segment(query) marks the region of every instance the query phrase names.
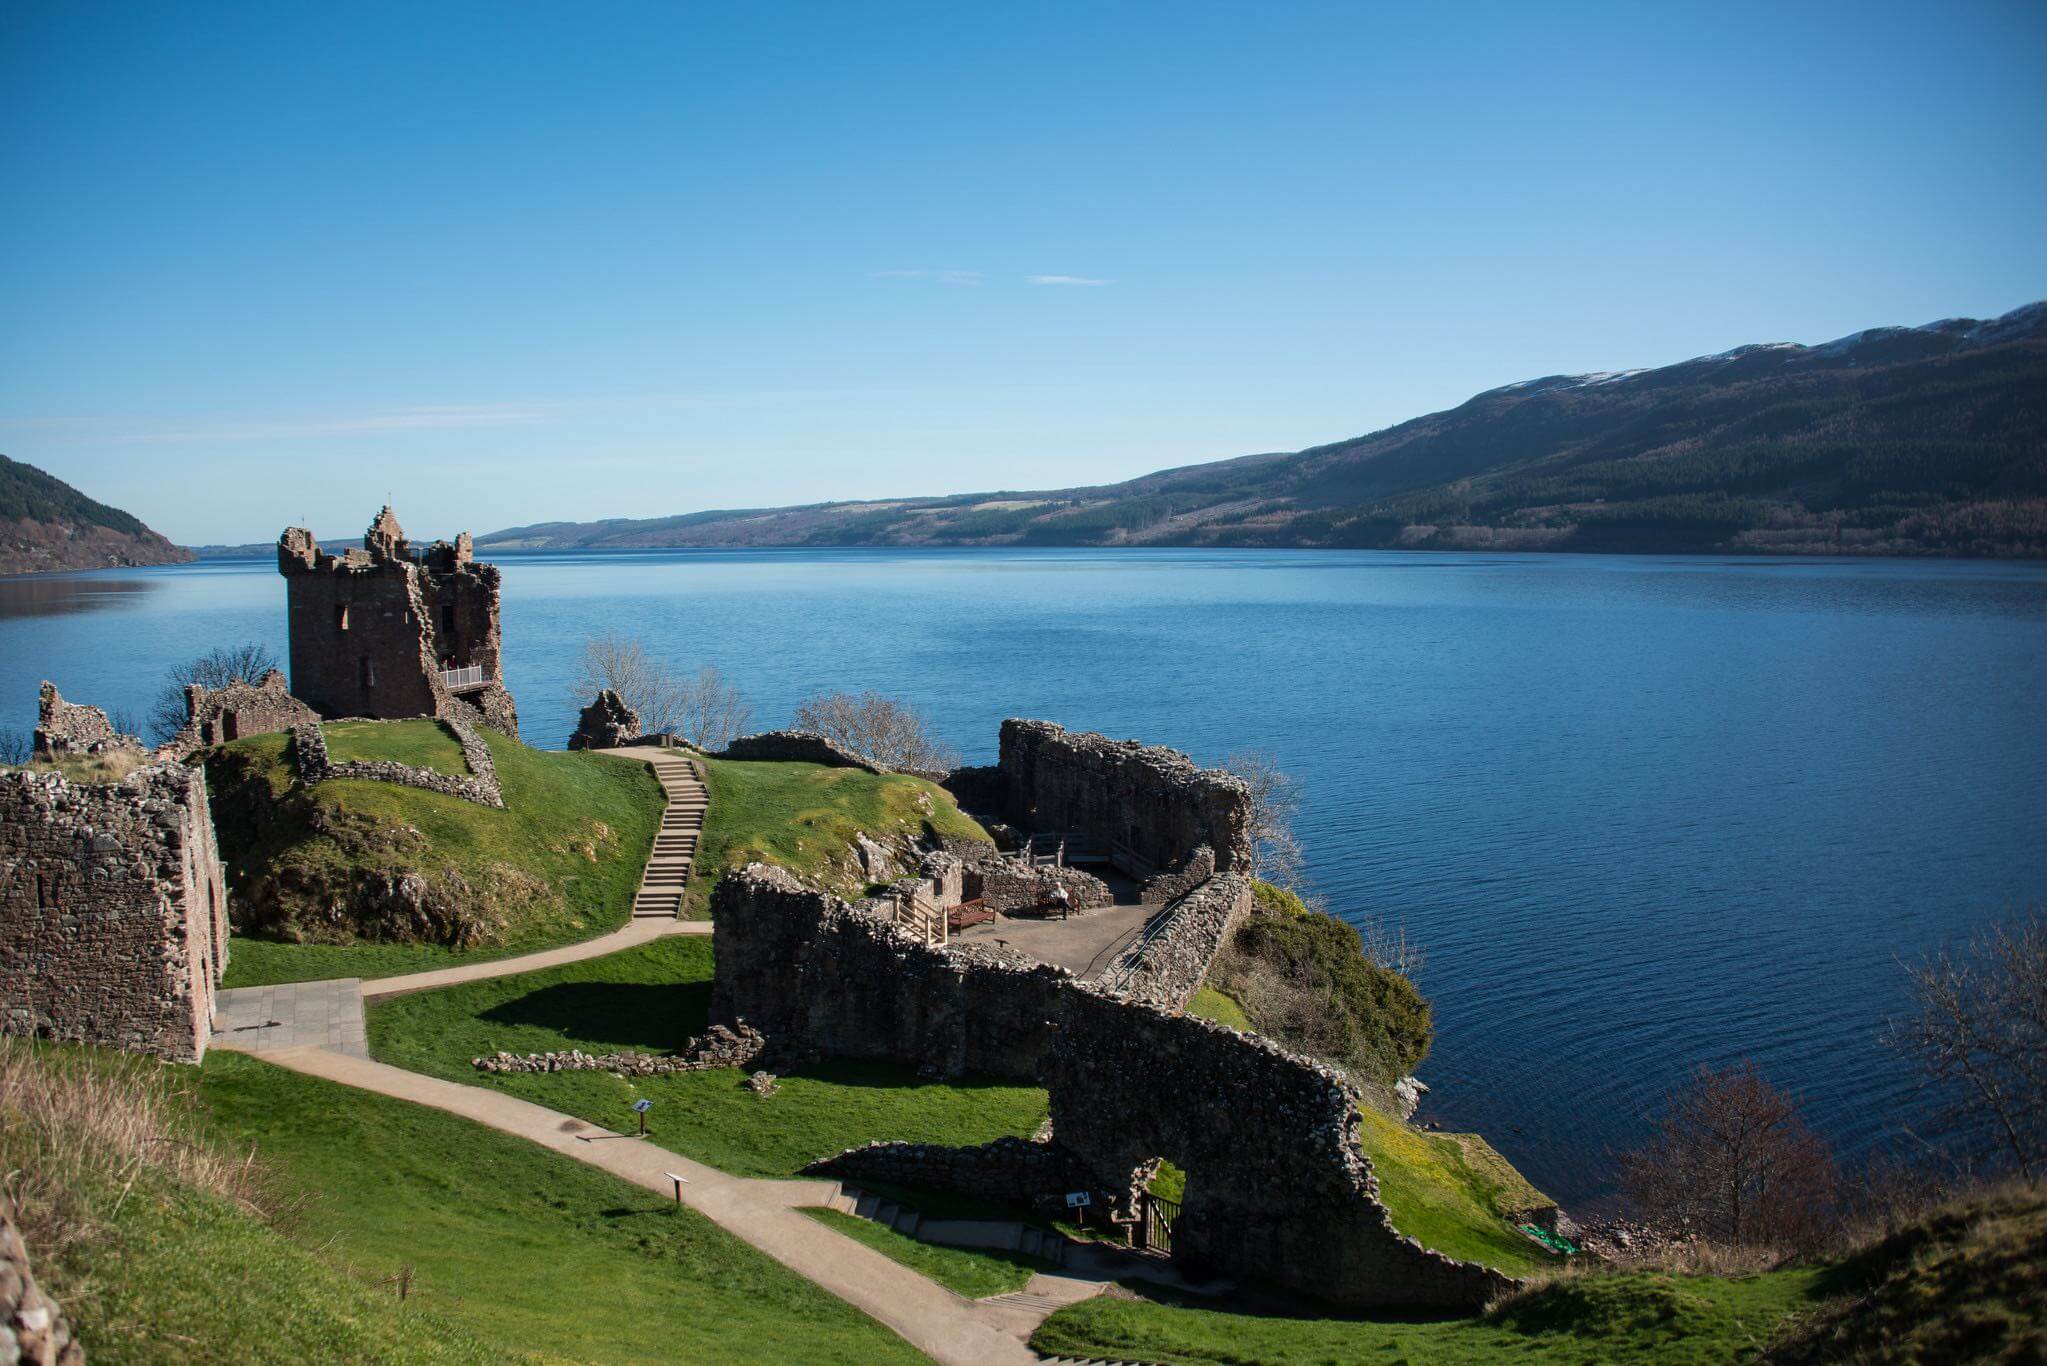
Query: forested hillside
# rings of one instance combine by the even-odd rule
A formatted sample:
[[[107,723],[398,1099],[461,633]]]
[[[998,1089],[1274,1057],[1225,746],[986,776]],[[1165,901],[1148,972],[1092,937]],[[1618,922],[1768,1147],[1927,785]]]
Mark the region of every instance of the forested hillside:
[[[503,548],[897,544],[1222,545],[2047,556],[2047,302],[1986,321],[1953,319],[1921,327],[1876,329],[1817,346],[1767,342],[1656,369],[1535,379],[1481,393],[1460,406],[1330,446],[1181,467],[1110,486],[686,514],[656,519],[541,524],[490,534],[479,543]]]
[[[68,484],[31,465],[0,455],[0,575],[55,570],[182,562],[193,557],[125,511],[94,501]]]

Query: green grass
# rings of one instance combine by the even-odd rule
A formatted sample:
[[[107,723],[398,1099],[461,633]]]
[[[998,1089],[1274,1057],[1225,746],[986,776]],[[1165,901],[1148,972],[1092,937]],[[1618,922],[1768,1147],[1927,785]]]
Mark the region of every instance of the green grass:
[[[918,1354],[864,1315],[674,1202],[544,1149],[445,1114],[289,1072],[241,1055],[214,1054],[203,1067],[200,1091],[215,1137],[257,1151],[311,1195],[292,1237],[327,1260],[373,1278],[412,1266],[416,1302],[489,1347],[491,1357],[614,1362],[790,1360],[855,1363],[921,1360]],[[316,1359],[378,1359],[370,1352]]]
[[[1515,1301],[1496,1316],[1429,1320],[1389,1317],[1318,1318],[1265,1315],[1101,1297],[1063,1309],[1042,1324],[1030,1342],[1040,1353],[1198,1366],[1250,1366],[1254,1363],[1340,1363],[1382,1361],[1424,1366],[1528,1360],[1567,1366],[1642,1363],[1660,1366],[1710,1366],[1747,1360],[1789,1315],[1810,1305],[1815,1272],[1779,1271],[1736,1280],[1650,1274],[1569,1277]]]
[[[867,1219],[823,1207],[804,1208],[804,1213],[968,1299],[979,1299],[1023,1289],[1039,1265],[1033,1259],[1000,1251],[957,1248],[922,1242]]]
[[[440,721],[423,719],[388,721],[328,722],[321,727],[333,762],[392,761],[449,775],[462,776],[470,771],[457,740]]]
[[[207,769],[238,927],[249,930],[232,944],[226,984],[240,986],[341,976],[385,976],[528,952],[585,939],[625,923],[662,808],[661,790],[644,765],[612,755],[536,751],[484,728],[508,807],[502,811],[415,788],[340,779],[295,791],[283,734],[251,737],[209,753]],[[360,941],[334,926],[327,908],[345,902],[365,873],[412,870],[434,879],[459,878],[450,900],[481,922],[486,933],[474,946]],[[417,753],[438,738],[455,748],[436,722],[365,723],[353,745]]]
[[[996,1084],[934,1082],[896,1064],[834,1060],[783,1077],[775,1095],[763,1097],[743,1089],[744,1074],[733,1069],[626,1080],[599,1071],[489,1076],[473,1069],[470,1059],[491,1052],[672,1050],[706,1026],[712,975],[711,943],[707,937],[672,937],[616,954],[542,971],[392,998],[372,1004],[367,1022],[373,1056],[394,1065],[467,1084],[486,1085],[617,1130],[633,1123],[632,1101],[651,1098],[650,1128],[663,1145],[738,1175],[785,1176],[822,1157],[877,1139],[968,1145],[1032,1133],[1048,1113],[1045,1092],[1036,1088]]]
[[[1250,1031],[1253,1026],[1239,1003],[1217,988],[1204,984],[1195,993],[1185,1006],[1186,1012],[1237,1030]]]
[[[850,854],[855,833],[864,833],[877,840],[928,833],[987,841],[989,837],[979,824],[959,811],[950,794],[927,780],[901,775],[876,776],[861,770],[804,763],[702,759],[710,801],[688,897],[691,915],[707,914],[710,889],[724,872],[757,860],[776,864],[809,881],[851,894],[864,882]]]
[[[1378,1179],[1380,1196],[1400,1232],[1453,1257],[1480,1262],[1517,1277],[1558,1266],[1562,1260],[1516,1230],[1505,1216],[1510,1212],[1548,1202],[1476,1135],[1428,1134],[1365,1105],[1360,1140]]]

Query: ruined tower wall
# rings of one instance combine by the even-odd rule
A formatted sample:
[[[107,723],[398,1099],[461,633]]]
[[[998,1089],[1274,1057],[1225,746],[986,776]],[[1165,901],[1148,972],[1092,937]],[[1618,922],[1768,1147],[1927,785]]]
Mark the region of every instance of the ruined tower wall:
[[[229,942],[225,888],[201,771],[166,762],[139,770],[118,783],[78,786],[53,773],[0,773],[0,1030],[124,1048],[179,1061],[197,1061],[204,1053]]]
[[[306,703],[291,695],[283,674],[273,668],[258,683],[238,680],[220,689],[208,689],[196,683],[185,688],[187,721],[177,734],[157,752],[162,756],[183,759],[197,749],[226,743],[250,735],[281,732],[318,720],[318,714]]]
[[[1086,733],[1070,733],[1052,722],[1011,719],[1001,724],[999,769],[1002,815],[1011,822],[1035,832],[1079,831],[1101,842],[1104,850],[1121,843],[1163,873],[1181,868],[1203,844],[1213,849],[1216,872],[1249,871],[1251,859],[1250,796],[1244,781],[1221,770],[1202,770],[1179,751]]]

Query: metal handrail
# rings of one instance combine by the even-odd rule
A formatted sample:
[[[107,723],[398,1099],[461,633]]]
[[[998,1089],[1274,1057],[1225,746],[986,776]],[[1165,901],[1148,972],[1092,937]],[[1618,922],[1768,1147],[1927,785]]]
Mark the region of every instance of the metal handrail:
[[[444,669],[440,671],[440,678],[444,685],[451,688],[483,684],[486,680],[483,666],[467,666],[453,669]]]

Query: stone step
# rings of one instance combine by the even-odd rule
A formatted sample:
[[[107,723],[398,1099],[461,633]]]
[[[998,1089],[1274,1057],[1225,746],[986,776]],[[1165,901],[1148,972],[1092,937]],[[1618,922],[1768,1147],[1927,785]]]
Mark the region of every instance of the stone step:
[[[879,1197],[864,1192],[859,1195],[854,1212],[859,1218],[872,1219],[881,1202]]]

